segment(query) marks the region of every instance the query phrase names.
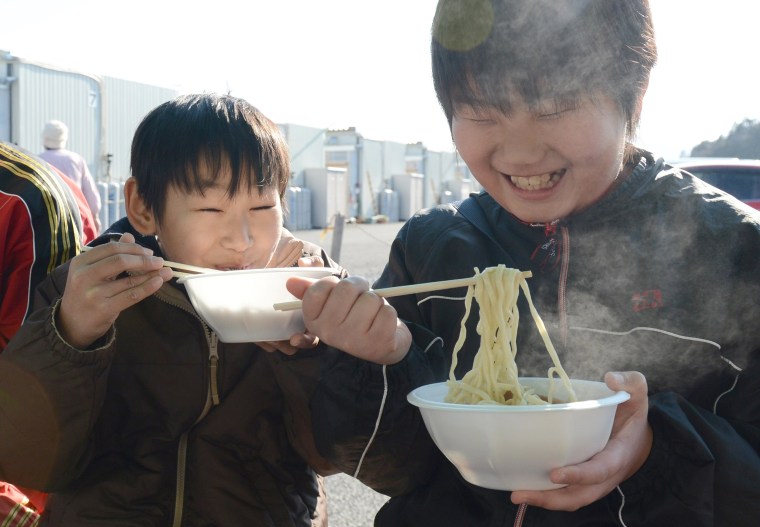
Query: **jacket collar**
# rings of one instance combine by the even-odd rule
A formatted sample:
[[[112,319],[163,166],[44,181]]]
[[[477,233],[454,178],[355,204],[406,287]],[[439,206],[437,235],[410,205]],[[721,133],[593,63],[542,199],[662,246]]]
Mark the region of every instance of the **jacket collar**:
[[[90,245],[95,246],[113,241],[118,240],[121,235],[125,233],[130,233],[135,237],[136,243],[144,247],[151,249],[155,255],[163,257],[158,241],[154,235],[143,235],[134,229],[127,217],[124,217],[114,223],[92,242]]]

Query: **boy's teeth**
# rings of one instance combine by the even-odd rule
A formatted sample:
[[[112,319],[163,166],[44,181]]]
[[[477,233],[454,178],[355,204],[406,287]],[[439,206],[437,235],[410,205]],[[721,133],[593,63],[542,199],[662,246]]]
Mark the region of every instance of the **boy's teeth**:
[[[554,172],[550,174],[545,174],[526,177],[517,177],[511,176],[510,179],[513,184],[517,187],[524,190],[537,190],[550,188],[556,184],[560,177],[560,172]]]

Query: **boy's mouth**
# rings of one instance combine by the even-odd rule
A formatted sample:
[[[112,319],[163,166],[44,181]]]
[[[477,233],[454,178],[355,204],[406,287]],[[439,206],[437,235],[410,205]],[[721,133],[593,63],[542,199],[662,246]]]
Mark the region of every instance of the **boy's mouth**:
[[[509,176],[509,179],[517,189],[530,191],[543,190],[551,188],[555,186],[566,172],[566,169],[560,169],[560,170],[539,175],[527,176]]]

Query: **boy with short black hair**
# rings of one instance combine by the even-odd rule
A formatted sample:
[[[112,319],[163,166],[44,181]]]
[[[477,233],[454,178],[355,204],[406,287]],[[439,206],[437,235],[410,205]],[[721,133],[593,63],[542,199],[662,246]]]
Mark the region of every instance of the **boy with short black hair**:
[[[39,525],[73,526],[98,525],[288,525],[309,527],[327,524],[322,482],[314,471],[329,473],[333,468],[316,452],[310,430],[308,399],[317,377],[323,349],[310,334],[295,335],[289,343],[223,344],[196,313],[181,285],[173,281],[164,259],[220,270],[272,267],[328,262],[339,276],[344,274],[319,247],[306,243],[303,253],[291,254],[290,245],[299,243],[283,227],[282,203],[290,174],[288,148],[277,126],[246,101],[230,96],[208,94],[180,96],[153,109],[137,128],[132,147],[132,177],[125,183],[126,218],[110,228],[89,250],[56,269],[40,289],[34,311],[0,358],[0,479],[53,492]]]
[[[417,410],[405,398],[414,387],[447,379],[465,305],[438,294],[407,295],[388,299],[406,325],[370,353],[360,347],[364,327],[357,315],[372,295],[357,282],[323,280],[307,289],[303,280],[291,280],[292,291],[303,296],[305,322],[321,339],[371,363],[338,354],[326,369],[312,403],[316,442],[321,452],[338,467],[391,497],[375,518],[376,527],[536,525],[540,526],[751,526],[760,514],[760,214],[737,200],[635,147],[632,141],[656,52],[647,0],[440,0],[433,26],[432,58],[435,86],[458,152],[485,191],[454,205],[445,205],[417,214],[404,225],[392,247],[390,261],[375,287],[389,287],[469,277],[475,270],[502,264],[533,273],[528,286],[568,374],[575,379],[605,380],[611,389],[629,391],[631,399],[618,407],[610,439],[605,449],[582,464],[554,468],[550,480],[565,487],[556,490],[503,492],[469,484],[434,445]],[[551,361],[533,324],[519,325],[516,361],[522,376],[545,376]],[[471,367],[480,342],[471,316],[455,373],[459,380]],[[355,308],[342,317],[332,317],[347,300],[355,299]],[[397,328],[389,314],[385,330]],[[531,319],[523,304],[521,320]],[[463,297],[461,289],[445,296]]]

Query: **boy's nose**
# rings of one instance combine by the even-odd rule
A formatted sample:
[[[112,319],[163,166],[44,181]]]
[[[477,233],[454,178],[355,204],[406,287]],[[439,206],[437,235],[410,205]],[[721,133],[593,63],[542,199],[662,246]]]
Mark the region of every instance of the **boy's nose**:
[[[518,171],[522,167],[526,167],[533,166],[542,159],[545,151],[540,135],[532,131],[524,129],[516,132],[502,133],[496,153],[497,158],[501,163]]]
[[[245,251],[253,245],[254,239],[252,230],[247,219],[235,219],[230,221],[223,238],[223,247],[231,249],[240,252]]]

